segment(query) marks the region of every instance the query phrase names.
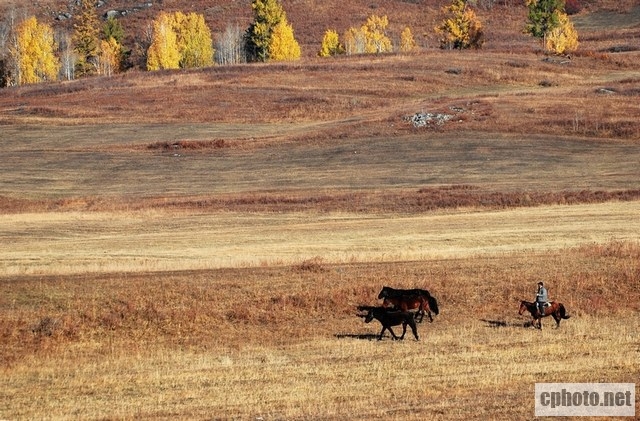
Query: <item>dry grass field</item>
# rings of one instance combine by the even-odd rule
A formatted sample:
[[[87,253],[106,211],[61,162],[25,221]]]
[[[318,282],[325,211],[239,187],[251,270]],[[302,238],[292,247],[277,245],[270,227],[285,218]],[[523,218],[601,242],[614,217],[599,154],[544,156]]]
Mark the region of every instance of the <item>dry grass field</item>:
[[[319,59],[309,54],[298,63],[231,66],[189,71],[128,74],[0,90],[0,401],[0,420],[229,420],[421,420],[533,420],[535,382],[638,382],[640,367],[640,84],[638,8],[631,2],[595,2],[575,19],[583,44],[571,58],[542,55],[536,42],[519,35],[509,40],[503,32],[517,27],[520,11],[500,7],[480,12],[493,23],[503,12],[509,16],[504,26],[493,25],[484,51],[444,52],[425,44],[417,54]],[[357,305],[375,305],[383,285],[427,288],[438,300],[441,311],[432,323],[418,324],[420,342],[408,334],[404,341],[376,340],[381,326],[356,317]],[[552,319],[544,319],[542,331],[531,327],[529,317],[518,315],[519,300],[532,300],[538,280],[546,281],[552,299],[563,302],[571,316],[556,330]],[[421,21],[414,2],[380,2],[376,7]],[[421,112],[451,114],[444,124],[415,127],[408,119]],[[324,29],[320,21],[297,32],[309,46]],[[208,21],[233,15],[232,6],[206,8]],[[301,22],[307,2],[291,2],[291,20]],[[429,2],[427,23],[435,20],[436,5]],[[164,0],[166,8],[177,8],[176,1]],[[208,2],[192,1],[194,9]]]

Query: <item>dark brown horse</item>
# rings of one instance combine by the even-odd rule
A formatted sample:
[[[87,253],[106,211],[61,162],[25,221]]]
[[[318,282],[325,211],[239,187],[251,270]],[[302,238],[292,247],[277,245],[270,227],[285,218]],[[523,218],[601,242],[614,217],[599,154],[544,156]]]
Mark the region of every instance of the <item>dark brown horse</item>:
[[[406,333],[407,324],[411,327],[413,333],[416,340],[419,340],[415,318],[412,312],[392,310],[384,307],[362,306],[358,306],[358,310],[368,312],[365,314],[360,314],[359,316],[364,318],[365,323],[370,323],[375,317],[382,325],[382,329],[377,340],[381,340],[385,331],[388,330],[394,340],[403,340]],[[403,324],[402,325],[404,331],[400,337],[396,336],[391,327]]]
[[[542,329],[541,318],[549,316],[553,316],[556,322],[556,328],[558,328],[562,319],[569,319],[570,316],[566,314],[566,309],[562,303],[555,302],[551,302],[549,306],[545,307],[543,314],[540,313],[538,308],[537,303],[524,300],[520,302],[519,313],[521,316],[527,310],[533,318],[532,326]]]
[[[416,316],[418,322],[422,322],[423,318],[427,314],[431,323],[433,319],[432,313],[438,316],[439,310],[437,300],[427,290],[419,289],[396,289],[385,286],[381,291],[378,297],[380,299],[384,299],[383,306],[387,308],[391,307],[403,311],[418,310]]]

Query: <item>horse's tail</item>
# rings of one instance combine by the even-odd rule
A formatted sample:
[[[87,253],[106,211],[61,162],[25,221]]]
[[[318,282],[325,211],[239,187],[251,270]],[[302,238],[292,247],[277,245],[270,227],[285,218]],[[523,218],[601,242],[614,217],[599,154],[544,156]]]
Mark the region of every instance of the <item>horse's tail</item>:
[[[566,310],[563,304],[559,304],[559,309],[560,315],[562,319],[569,319],[570,317],[570,315],[566,314]]]
[[[431,295],[429,291],[424,289],[418,289],[418,294],[423,296],[423,297],[427,299],[432,296]]]
[[[439,314],[439,310],[438,305],[436,298],[430,295],[429,296],[427,299],[429,306],[430,310],[431,309],[435,315],[438,315]]]

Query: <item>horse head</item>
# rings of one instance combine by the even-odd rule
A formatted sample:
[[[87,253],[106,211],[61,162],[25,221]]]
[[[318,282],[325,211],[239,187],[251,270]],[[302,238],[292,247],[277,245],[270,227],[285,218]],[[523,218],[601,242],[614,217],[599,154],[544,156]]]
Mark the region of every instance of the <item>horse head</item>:
[[[390,287],[384,285],[378,296],[378,299],[381,299],[389,297],[389,295]]]
[[[519,315],[521,315],[525,312],[524,311],[528,310],[528,306],[526,301],[522,300],[520,303],[519,311]]]
[[[362,317],[364,319],[365,323],[369,323],[373,318],[373,311],[374,307],[370,306],[362,305],[360,305],[356,308],[361,312],[366,312],[357,314],[358,317]]]

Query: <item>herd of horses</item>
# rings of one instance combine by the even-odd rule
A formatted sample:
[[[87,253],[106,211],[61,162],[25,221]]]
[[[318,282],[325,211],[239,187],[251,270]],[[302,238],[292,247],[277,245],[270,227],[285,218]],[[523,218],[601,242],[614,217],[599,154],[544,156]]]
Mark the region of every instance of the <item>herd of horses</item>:
[[[378,336],[378,340],[382,339],[387,329],[394,340],[403,340],[409,325],[416,340],[419,340],[416,323],[421,323],[426,315],[432,323],[434,315],[439,315],[438,301],[425,289],[400,289],[384,286],[378,296],[378,300],[383,299],[382,306],[369,306],[361,305],[356,308],[361,312],[358,316],[364,318],[365,323],[369,323],[375,319],[381,323],[382,329]],[[542,329],[541,319],[548,316],[552,316],[556,322],[556,327],[560,326],[560,320],[569,318],[563,303],[550,302],[541,313],[536,303],[522,300],[520,304],[519,312],[520,316],[527,310],[533,318],[532,325],[538,329]],[[402,325],[403,330],[402,335],[398,337],[392,329],[393,326]]]

